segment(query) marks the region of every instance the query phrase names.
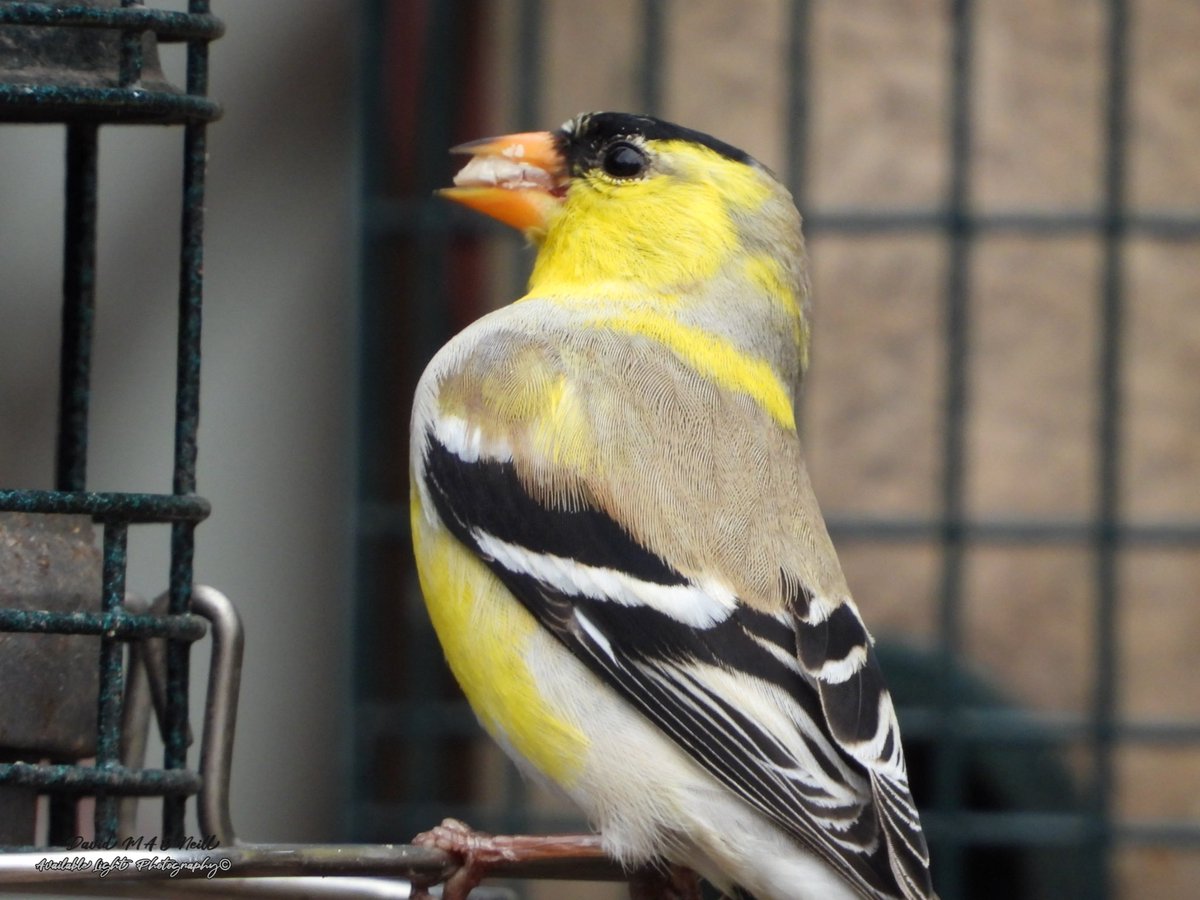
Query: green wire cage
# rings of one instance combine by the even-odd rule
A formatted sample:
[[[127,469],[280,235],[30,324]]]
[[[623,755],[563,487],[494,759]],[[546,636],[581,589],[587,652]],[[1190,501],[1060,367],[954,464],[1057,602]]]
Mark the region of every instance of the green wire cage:
[[[136,5],[0,3],[0,121],[65,124],[66,169],[60,397],[54,491],[0,490],[0,528],[6,540],[0,622],[5,660],[4,682],[12,687],[44,673],[41,683],[7,693],[0,787],[10,798],[12,816],[0,826],[4,844],[34,844],[33,805],[40,794],[49,798],[47,843],[62,846],[81,833],[80,799],[95,797],[93,840],[104,846],[115,843],[122,828],[122,797],[157,796],[163,800],[162,841],[177,847],[184,838],[184,801],[201,789],[201,775],[188,767],[188,665],[190,644],[208,633],[208,621],[192,603],[193,529],[209,515],[209,503],[195,494],[196,432],[198,424],[203,206],[207,123],[219,117],[220,107],[206,96],[208,43],[222,34],[222,25],[201,1],[182,14],[148,10]],[[91,350],[95,309],[98,144],[101,125],[150,123],[183,126],[183,212],[180,260],[174,475],[170,493],[95,493],[87,490],[88,424]],[[171,558],[165,562],[163,600],[153,606],[125,596],[125,574],[129,529],[157,525],[171,528]],[[144,716],[152,697],[165,749],[161,767],[144,767],[145,748],[121,737],[130,716]],[[165,80],[158,61],[157,42],[187,41],[187,85],[182,91]],[[93,548],[93,526],[103,533],[100,553]],[[139,678],[149,672],[150,694]]]

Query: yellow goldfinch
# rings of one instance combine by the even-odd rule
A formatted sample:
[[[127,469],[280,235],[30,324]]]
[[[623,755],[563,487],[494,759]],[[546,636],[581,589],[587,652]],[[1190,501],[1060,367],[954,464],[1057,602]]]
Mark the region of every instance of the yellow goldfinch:
[[[599,112],[578,116],[556,131],[512,135],[457,147],[473,157],[444,195],[521,229],[538,247],[527,295],[462,330],[429,364],[416,392],[411,435],[411,521],[422,590],[449,664],[484,727],[520,764],[554,783],[587,814],[608,854],[630,866],[667,862],[694,870],[723,890],[766,900],[932,897],[927,849],[910,792],[893,705],[812,492],[796,430],[796,403],[808,355],[807,282],[799,216],[786,189],[757,160],[707,135],[644,116]]]

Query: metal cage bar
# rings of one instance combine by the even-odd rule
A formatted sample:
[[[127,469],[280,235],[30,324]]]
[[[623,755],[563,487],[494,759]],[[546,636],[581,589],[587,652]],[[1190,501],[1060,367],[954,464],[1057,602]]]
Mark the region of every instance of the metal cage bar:
[[[958,835],[964,806],[966,749],[954,718],[962,703],[958,673],[962,655],[962,600],[966,544],[961,524],[964,517],[965,431],[969,411],[968,374],[970,348],[968,338],[970,308],[969,281],[973,236],[968,219],[970,162],[972,147],[971,131],[973,4],[968,0],[954,0],[950,7],[951,35],[949,93],[949,181],[946,199],[945,240],[949,250],[943,290],[945,392],[942,403],[941,492],[942,521],[939,536],[942,558],[938,603],[937,641],[940,655],[939,692],[936,701],[943,725],[937,736],[934,807],[947,825],[944,835]],[[962,842],[943,839],[936,831],[930,835],[932,850],[938,855],[938,888],[949,897],[962,896],[965,879]]]
[[[1125,194],[1128,11],[1124,0],[1108,0],[1106,28],[1107,83],[1105,92],[1101,294],[1099,298],[1101,333],[1097,383],[1099,402],[1096,530],[1094,537],[1096,605],[1092,744],[1095,757],[1090,809],[1094,823],[1091,849],[1093,861],[1085,887],[1086,895],[1103,900],[1111,895],[1110,854],[1114,839],[1113,794],[1115,789],[1114,728],[1117,716],[1116,703],[1118,652],[1116,617],[1119,601],[1118,572],[1120,558],[1116,527],[1122,519],[1119,501],[1121,482],[1121,371]]]
[[[207,150],[205,121],[192,119],[184,124],[182,233],[180,263],[173,491],[178,495],[194,493],[196,486],[197,432],[199,417],[204,200]],[[164,726],[164,769],[186,769],[188,740],[188,643],[168,641],[166,657],[167,708]],[[193,580],[194,524],[177,521],[171,525],[169,585],[169,612],[178,615],[189,610]],[[208,41],[189,41],[187,49],[186,88],[188,95],[205,96],[208,86]],[[163,801],[163,839],[177,846],[184,838],[184,797],[165,797]],[[189,11],[195,15],[209,15],[209,0],[189,0]]]
[[[91,352],[94,317],[98,127],[93,123],[68,125],[67,138],[67,157],[62,330],[60,358],[60,392],[56,485],[60,491],[81,491],[86,483],[87,432]]]

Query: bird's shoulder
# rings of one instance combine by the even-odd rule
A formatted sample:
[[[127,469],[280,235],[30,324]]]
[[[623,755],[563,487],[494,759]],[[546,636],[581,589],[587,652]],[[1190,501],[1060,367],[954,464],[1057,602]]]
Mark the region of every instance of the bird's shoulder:
[[[423,378],[414,415],[414,456],[426,434],[441,433],[469,458],[490,457],[508,461],[529,491],[552,506],[566,507],[586,498],[651,550],[691,577],[718,579],[750,604],[779,608],[786,599],[780,575],[831,598],[849,593],[812,490],[799,438],[751,398],[708,377],[662,343],[620,330],[590,324],[550,303],[523,302],[492,313],[463,331],[436,357]]]

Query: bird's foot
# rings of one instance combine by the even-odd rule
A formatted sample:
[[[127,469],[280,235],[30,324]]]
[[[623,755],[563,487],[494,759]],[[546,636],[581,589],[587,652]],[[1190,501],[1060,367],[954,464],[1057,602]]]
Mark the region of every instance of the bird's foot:
[[[461,859],[459,866],[443,884],[442,900],[465,900],[472,889],[494,870],[520,864],[577,857],[604,858],[599,836],[588,834],[566,835],[493,835],[475,830],[459,820],[447,818],[439,825],[413,838],[414,845],[443,851]],[[422,890],[413,894],[414,900],[423,900],[431,895]]]
[[[649,866],[639,870],[630,878],[630,900],[701,900],[700,880],[695,872],[685,867],[669,864],[661,867]]]

